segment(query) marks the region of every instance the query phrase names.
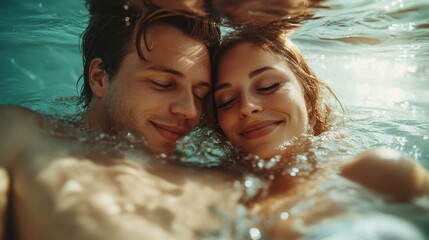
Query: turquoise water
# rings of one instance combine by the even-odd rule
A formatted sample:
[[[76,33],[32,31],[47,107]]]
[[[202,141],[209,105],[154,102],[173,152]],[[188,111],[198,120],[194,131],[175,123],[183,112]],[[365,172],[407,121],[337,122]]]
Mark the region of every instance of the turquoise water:
[[[320,78],[326,81],[339,96],[351,116],[349,138],[363,148],[373,146],[385,146],[405,152],[425,166],[429,168],[429,29],[429,2],[425,0],[406,1],[396,0],[380,0],[376,1],[366,0],[347,1],[336,0],[325,3],[332,8],[316,10],[317,15],[324,17],[316,20],[307,21],[294,37],[296,43],[300,45],[311,65]]]
[[[58,97],[77,96],[76,82],[82,71],[79,44],[80,35],[84,29],[87,18],[87,12],[83,5],[83,1],[53,1],[35,1],[31,0],[21,1],[1,0],[0,6],[0,103],[19,104],[43,112],[71,112],[75,109],[63,105],[68,106],[67,102],[57,100]]]
[[[429,169],[429,2],[425,0],[404,1],[394,0],[332,0],[325,3],[329,8],[317,9],[315,15],[322,18],[306,21],[292,38],[301,49],[317,75],[328,83],[338,95],[351,119],[346,124],[346,135],[344,149],[339,149],[344,153],[351,155],[369,147],[384,146],[402,151]],[[76,82],[82,72],[79,38],[85,27],[88,17],[82,1],[34,0],[1,0],[0,5],[0,104],[19,104],[44,113],[68,114],[77,111],[74,104],[80,87]],[[415,222],[422,222],[422,230],[429,220],[419,220],[412,206],[396,207],[385,210],[407,218],[412,215]],[[338,228],[331,231],[338,231],[341,225],[331,225]]]

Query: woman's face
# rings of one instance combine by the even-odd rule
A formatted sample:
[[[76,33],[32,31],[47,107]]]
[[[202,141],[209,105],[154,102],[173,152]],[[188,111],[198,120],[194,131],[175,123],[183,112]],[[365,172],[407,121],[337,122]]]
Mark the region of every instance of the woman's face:
[[[280,145],[285,142],[308,131],[308,118],[306,105],[302,88],[299,82],[285,61],[278,55],[265,51],[255,44],[244,42],[233,47],[222,57],[217,70],[217,82],[215,88],[215,99],[218,115],[218,121],[224,133],[230,141],[248,153],[255,154],[263,158],[268,158],[281,153]]]

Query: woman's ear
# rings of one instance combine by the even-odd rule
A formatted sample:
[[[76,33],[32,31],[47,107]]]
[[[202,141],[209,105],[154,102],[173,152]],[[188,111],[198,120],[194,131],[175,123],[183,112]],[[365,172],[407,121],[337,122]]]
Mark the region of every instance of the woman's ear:
[[[96,58],[92,60],[91,61],[89,68],[89,83],[92,90],[94,96],[99,97],[103,97],[107,94],[109,85],[109,76],[105,70],[102,64],[102,59],[100,58]]]

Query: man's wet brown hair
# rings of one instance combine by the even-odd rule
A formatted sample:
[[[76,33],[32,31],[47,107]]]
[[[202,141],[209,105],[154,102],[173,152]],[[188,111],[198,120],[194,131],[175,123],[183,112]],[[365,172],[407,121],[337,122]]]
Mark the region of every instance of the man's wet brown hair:
[[[265,51],[278,55],[286,62],[297,78],[303,90],[307,108],[309,123],[311,127],[312,134],[317,136],[332,127],[332,97],[342,108],[341,104],[333,91],[325,82],[316,77],[297,47],[287,36],[290,29],[295,29],[297,26],[286,25],[282,22],[279,22],[260,27],[245,26],[236,28],[223,38],[220,45],[215,51],[212,58],[212,85],[214,89],[216,85],[218,66],[224,55],[230,50],[239,44],[244,43],[251,43],[256,45]],[[209,126],[214,132],[219,134],[221,138],[225,138],[222,130],[219,126],[213,93],[209,108],[212,115],[206,113],[207,119],[204,119],[204,124]]]
[[[115,75],[120,67],[123,60],[127,54],[136,49],[142,61],[147,61],[141,48],[142,44],[149,52],[150,50],[146,43],[146,32],[149,27],[155,24],[166,24],[177,28],[190,37],[199,41],[206,45],[210,53],[219,42],[220,38],[220,29],[217,23],[212,19],[200,17],[188,12],[183,11],[163,9],[149,3],[149,1],[133,1],[133,6],[128,2],[117,0],[87,0],[87,5],[90,15],[88,26],[82,35],[81,50],[82,48],[84,73],[81,77],[83,81],[80,97],[80,103],[85,108],[89,107],[93,94],[89,84],[89,67],[92,60],[96,58],[101,58],[102,62],[101,66],[111,77]]]

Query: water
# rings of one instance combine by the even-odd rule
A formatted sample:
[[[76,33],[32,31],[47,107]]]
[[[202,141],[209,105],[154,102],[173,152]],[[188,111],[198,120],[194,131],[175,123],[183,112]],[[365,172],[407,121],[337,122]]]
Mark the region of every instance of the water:
[[[351,119],[343,129],[347,135],[339,149],[340,154],[351,155],[369,147],[384,146],[404,152],[429,169],[429,25],[428,21],[429,7],[427,0],[402,1],[398,0],[332,0],[325,3],[330,8],[316,9],[316,15],[322,18],[306,21],[292,38],[300,47],[316,74],[330,85],[338,95]],[[0,104],[17,104],[48,114],[69,114],[76,111],[74,104],[80,88],[76,83],[82,72],[79,38],[87,23],[87,14],[82,1],[30,0],[15,1],[9,0],[1,0],[0,8]],[[425,214],[419,214],[419,208],[412,206],[396,206],[383,206],[383,212],[391,215],[375,215],[363,219],[348,219],[354,227],[347,228],[350,232],[365,228],[364,223],[386,218],[391,227],[407,218],[424,228],[429,221]],[[325,226],[313,238],[331,234],[344,226],[338,223]],[[243,236],[249,233],[252,239],[259,239],[261,234],[258,229],[244,227]],[[341,191],[332,193],[337,200],[353,207],[354,201],[342,199]],[[288,218],[290,212],[284,212],[281,218]],[[390,218],[397,215],[403,218]]]
[[[350,139],[358,142],[360,147],[385,146],[405,152],[427,167],[429,166],[429,98],[429,27],[427,23],[429,11],[429,2],[423,0],[411,1],[400,1],[384,0],[376,1],[364,0],[348,2],[335,0],[325,3],[332,9],[319,9],[316,15],[324,17],[316,20],[307,21],[293,38],[300,46],[317,75],[330,85],[341,99],[352,119],[350,123]]]
[[[21,105],[43,112],[67,112],[74,111],[74,108],[67,108],[63,105],[68,106],[66,102],[56,101],[55,98],[77,96],[76,81],[82,72],[79,44],[80,35],[84,29],[87,17],[87,12],[84,7],[82,1],[69,1],[65,2],[51,1],[17,1],[1,0],[0,5],[0,52],[1,56],[0,61],[1,76],[0,87],[0,102]]]

